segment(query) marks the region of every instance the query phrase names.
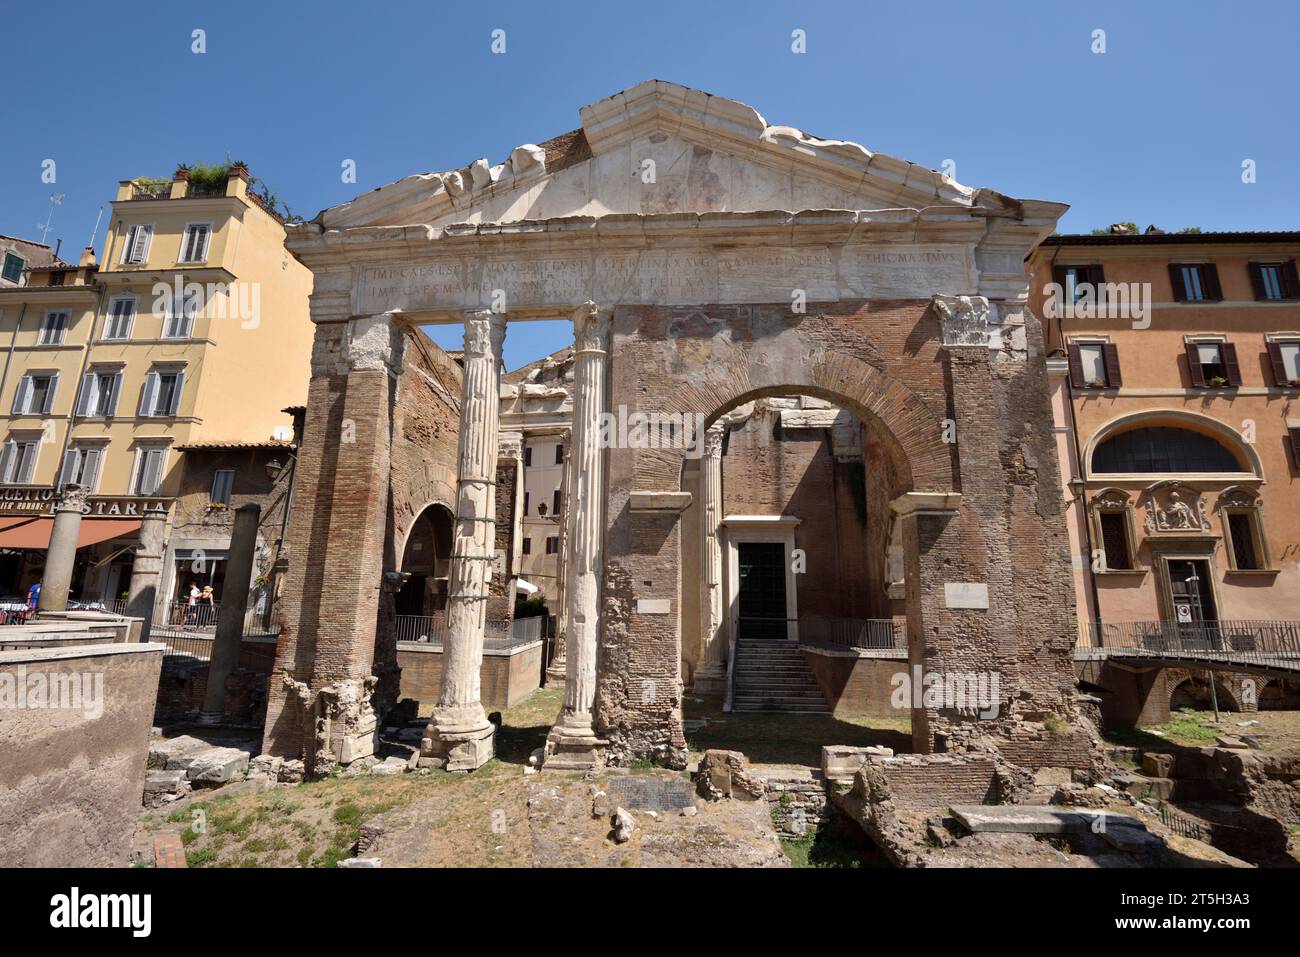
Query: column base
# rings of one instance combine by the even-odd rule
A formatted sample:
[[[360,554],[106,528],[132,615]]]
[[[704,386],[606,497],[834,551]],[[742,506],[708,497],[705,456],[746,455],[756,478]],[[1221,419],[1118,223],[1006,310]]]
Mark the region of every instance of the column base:
[[[609,743],[598,737],[593,729],[591,715],[587,713],[563,713],[548,735],[542,765],[543,769],[560,770],[587,770],[603,764],[603,750]]]
[[[486,718],[481,705],[471,708],[435,709],[422,739],[418,766],[424,768],[440,768],[450,771],[471,771],[480,767],[493,757],[495,727]]]
[[[552,661],[545,671],[545,683],[548,686],[555,682],[563,683],[567,677],[567,663],[565,659],[561,658]]]
[[[219,725],[222,721],[224,716],[224,712],[200,712],[196,721],[197,725],[210,726]]]
[[[347,765],[359,759],[373,755],[377,751],[378,735],[378,730],[376,726],[368,731],[339,735],[333,743],[337,762],[342,765]]]
[[[706,664],[696,671],[693,681],[693,690],[698,695],[721,695],[725,693],[727,673],[724,667],[720,665],[710,665]]]

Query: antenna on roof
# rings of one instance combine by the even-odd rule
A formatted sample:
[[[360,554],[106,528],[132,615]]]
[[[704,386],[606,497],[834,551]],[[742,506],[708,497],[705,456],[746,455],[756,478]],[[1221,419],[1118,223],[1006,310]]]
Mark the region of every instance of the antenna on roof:
[[[65,197],[65,194],[52,194],[50,199],[51,203],[49,213],[44,224],[37,224],[37,229],[42,230],[42,243],[46,245],[47,236],[51,226],[52,218],[55,207],[61,203]]]
[[[87,245],[93,248],[102,217],[103,210],[103,206],[101,203],[97,217],[96,223],[93,229]]]

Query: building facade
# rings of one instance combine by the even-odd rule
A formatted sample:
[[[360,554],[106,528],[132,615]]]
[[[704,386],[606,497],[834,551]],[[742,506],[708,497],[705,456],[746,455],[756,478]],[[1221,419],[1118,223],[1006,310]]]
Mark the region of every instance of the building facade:
[[[1054,404],[1069,511],[1079,609],[1083,621],[1196,620],[1287,619],[1300,610],[1300,457],[1300,287],[1295,276],[1300,234],[1156,234],[1049,237],[1034,254],[1035,307],[1042,310],[1051,358]]]
[[[1300,611],[1300,285],[1297,279],[1300,233],[1164,233],[1153,229],[1142,235],[1122,230],[1103,235],[1050,237],[1033,253],[1034,307],[1043,317],[1079,617],[1082,647],[1140,644],[1150,636],[1204,635],[1208,646],[1261,651],[1288,635],[1294,643]],[[1276,680],[1264,677],[1239,693],[1226,681],[1224,706],[1251,707]],[[1176,687],[1159,695],[1166,706]]]
[[[999,675],[997,705],[983,711],[916,701],[910,707],[914,747],[924,753],[989,746],[1021,766],[1092,767],[1095,737],[1077,707],[1073,663],[1075,613],[1040,325],[1029,307],[1025,257],[1052,229],[1064,206],[965,187],[931,170],[851,144],[772,125],[745,104],[652,80],[581,109],[581,129],[513,149],[506,161],[407,177],[290,229],[288,246],[316,276],[310,306],[316,334],[300,488],[289,535],[305,591],[286,619],[270,689],[264,751],[321,766],[372,752],[387,671],[376,642],[389,526],[390,471],[411,325],[459,323],[465,331],[445,649],[440,695],[421,745],[421,763],[457,770],[478,767],[491,756],[494,731],[479,697],[485,626],[498,583],[501,348],[510,322],[569,318],[574,329],[571,437],[565,452],[569,488],[564,503],[565,700],[545,747],[546,766],[573,768],[645,758],[680,768],[685,759],[682,707],[683,592],[712,582],[682,575],[682,537],[702,535],[713,566],[723,506],[717,484],[701,482],[701,526],[682,519],[694,496],[682,487],[688,453],[670,424],[700,415],[705,428],[758,398],[807,394],[853,414],[865,427],[867,498],[884,502],[900,548],[910,664],[927,672]],[[363,578],[346,608],[310,591],[340,556]],[[605,429],[625,412],[668,419],[670,441],[644,444]],[[352,443],[340,439],[338,418],[364,408]]]
[[[294,419],[281,409],[302,401],[308,380],[311,326],[306,314],[311,275],[285,251],[282,218],[249,188],[249,172],[237,164],[226,169],[224,181],[192,187],[184,167],[169,181],[137,180],[120,183],[99,261],[89,249],[76,267],[58,263],[28,270],[24,286],[0,289],[0,322],[6,353],[0,391],[5,433],[0,473],[0,516],[15,519],[0,535],[7,562],[0,590],[13,598],[41,576],[41,554],[49,537],[49,509],[61,486],[75,482],[91,489],[72,598],[107,604],[120,600],[127,587],[140,518],[145,511],[169,511],[187,483],[206,482],[211,506],[219,509],[242,493],[238,469],[217,468],[200,478],[183,451],[246,443],[291,447]],[[201,551],[203,572],[215,584],[225,556],[218,535],[189,536],[185,521],[169,535],[160,605],[171,605],[189,577],[178,571]]]

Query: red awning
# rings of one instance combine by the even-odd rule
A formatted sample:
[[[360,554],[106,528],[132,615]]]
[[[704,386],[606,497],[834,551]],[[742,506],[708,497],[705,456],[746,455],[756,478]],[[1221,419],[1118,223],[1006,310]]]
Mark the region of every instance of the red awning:
[[[55,520],[51,517],[11,518],[0,519],[0,547],[14,549],[47,549]],[[81,548],[135,533],[141,527],[140,519],[86,519],[82,520],[79,532],[77,547]]]

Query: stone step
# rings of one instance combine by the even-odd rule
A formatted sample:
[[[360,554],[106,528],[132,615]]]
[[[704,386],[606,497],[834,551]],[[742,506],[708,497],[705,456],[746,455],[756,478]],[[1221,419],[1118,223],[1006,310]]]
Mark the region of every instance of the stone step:
[[[787,680],[759,680],[747,679],[735,682],[734,689],[737,693],[747,690],[780,692],[785,691],[797,693],[820,695],[821,691],[815,682],[791,679]]]
[[[1145,824],[1137,818],[1105,811],[1068,810],[1057,807],[1037,807],[1021,805],[952,805],[950,809],[953,815],[961,824],[974,833],[1065,834],[1090,831],[1097,833],[1113,828],[1124,827],[1145,830]],[[1099,816],[1104,823],[1098,825]]]
[[[824,705],[819,707],[810,705],[794,705],[777,702],[751,703],[733,702],[733,712],[778,712],[816,714],[827,714],[831,711]]]

